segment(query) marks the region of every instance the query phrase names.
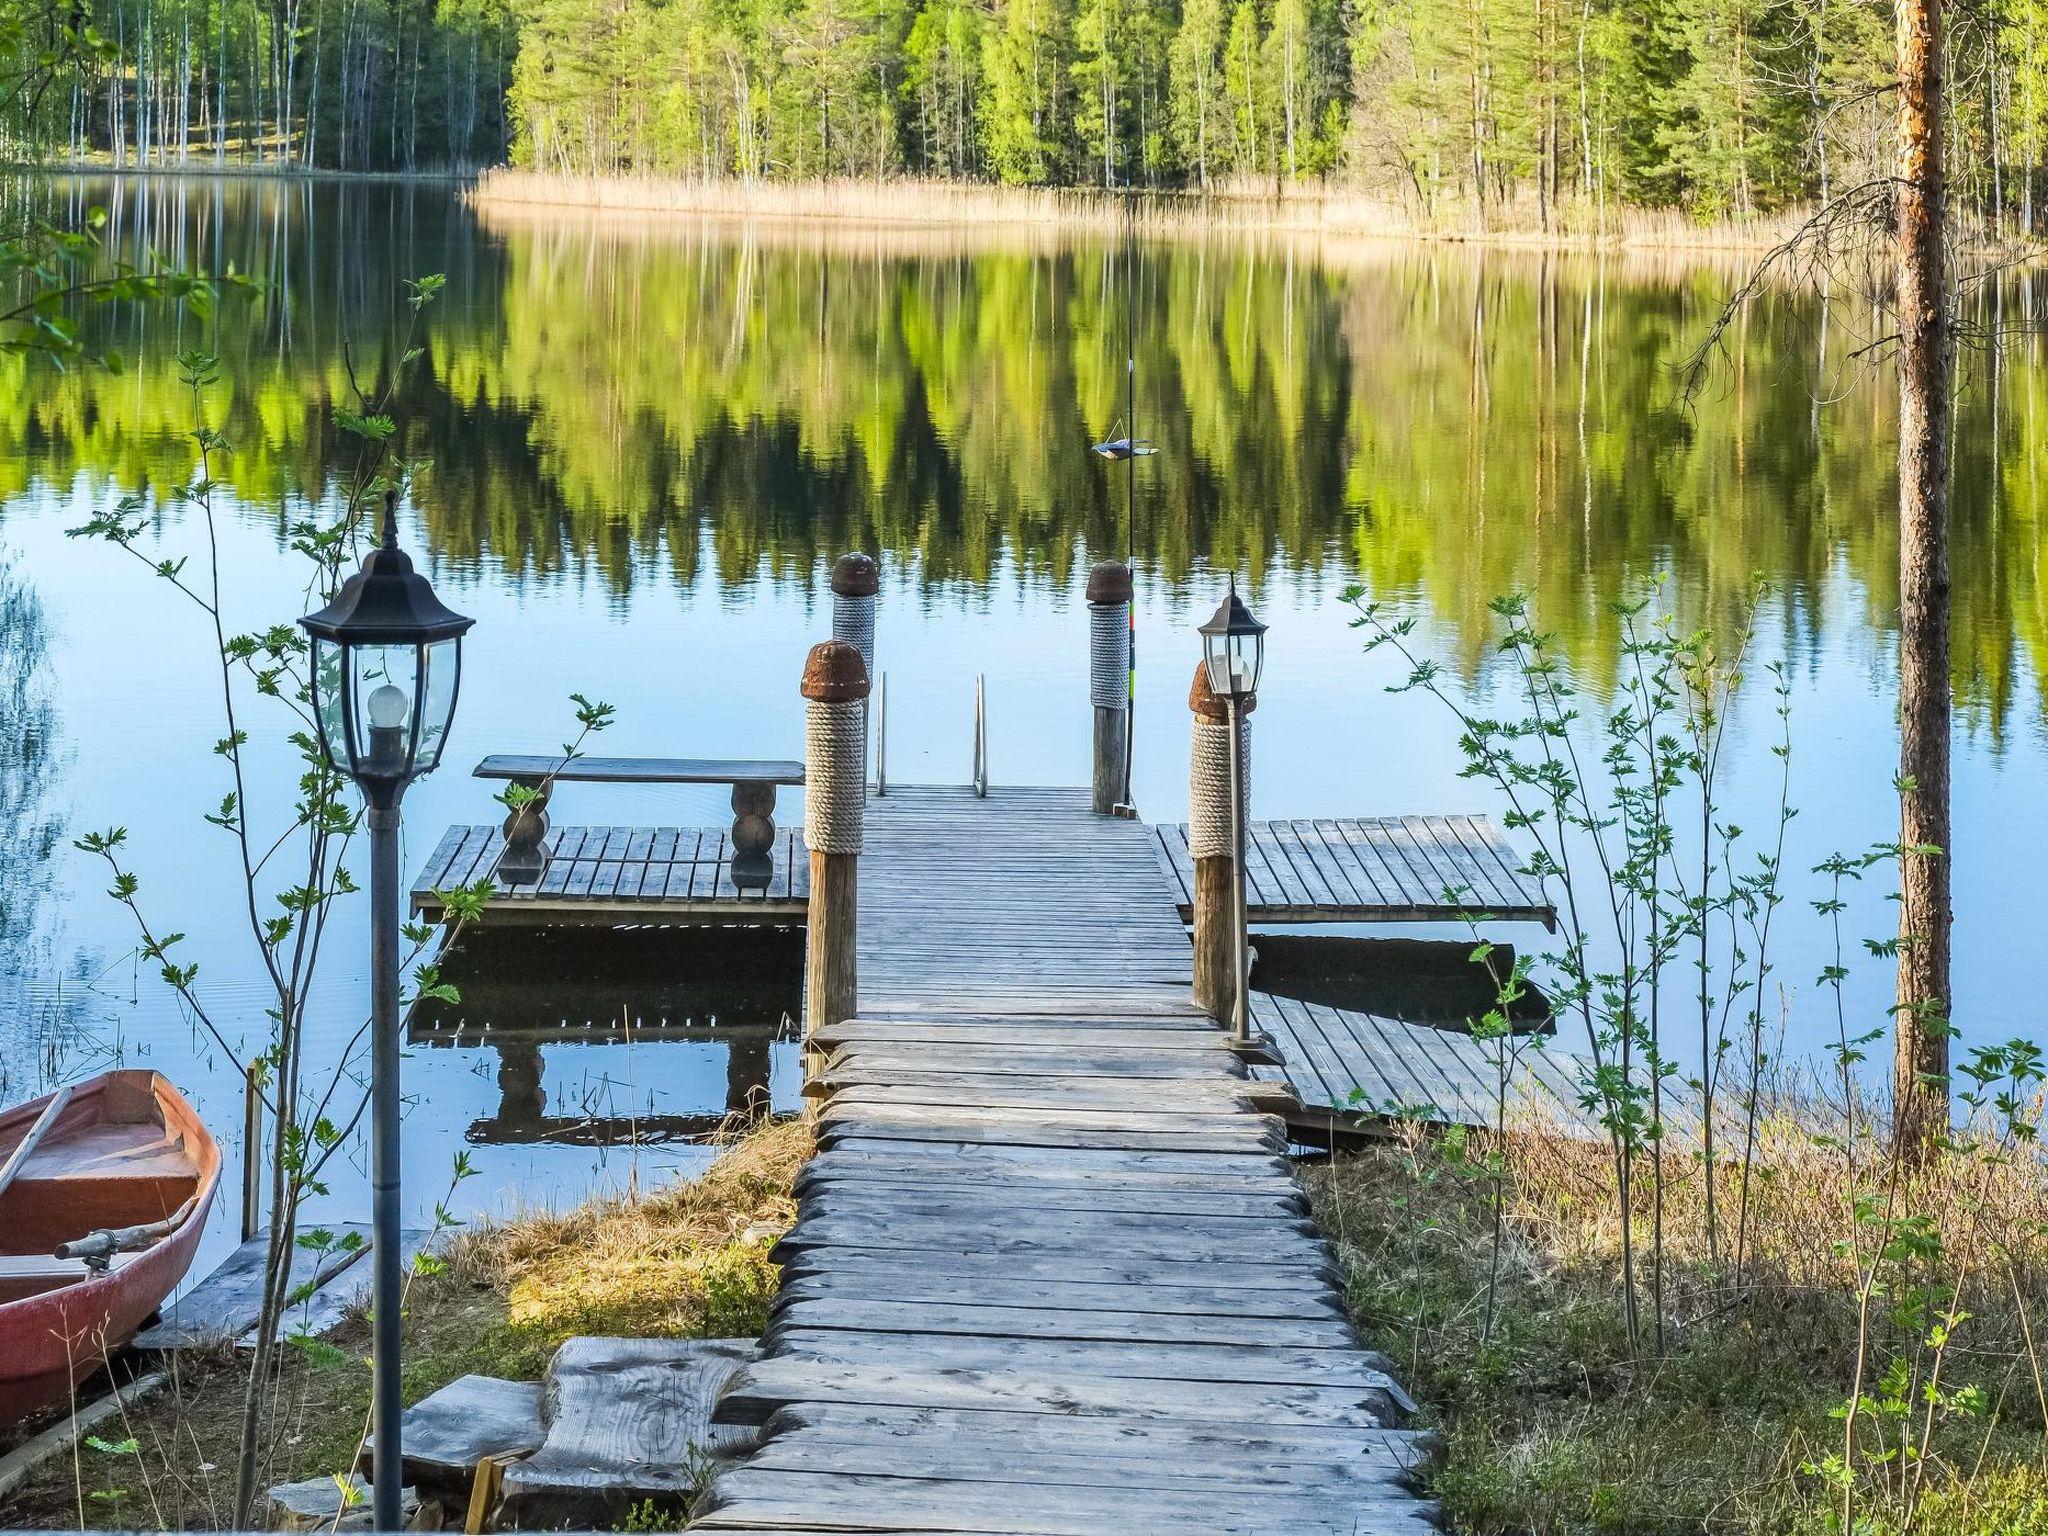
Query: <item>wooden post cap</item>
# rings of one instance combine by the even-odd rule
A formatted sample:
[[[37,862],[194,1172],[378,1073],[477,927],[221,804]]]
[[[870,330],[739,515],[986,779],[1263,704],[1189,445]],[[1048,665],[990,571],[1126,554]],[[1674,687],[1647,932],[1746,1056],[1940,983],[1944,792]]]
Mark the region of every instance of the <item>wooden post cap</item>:
[[[1189,707],[1198,718],[1218,724],[1227,724],[1229,717],[1228,701],[1214,693],[1211,687],[1206,664],[1198,661],[1189,693]],[[1257,700],[1255,695],[1241,706],[1241,713],[1248,714],[1256,708]]]
[[[814,645],[808,654],[799,691],[805,699],[813,702],[840,703],[864,700],[869,696],[870,684],[865,665],[857,648],[846,642],[833,640]]]
[[[1120,561],[1106,561],[1097,564],[1091,569],[1086,588],[1086,601],[1092,604],[1111,605],[1131,602],[1133,594],[1133,579],[1129,566]]]
[[[871,556],[861,552],[848,552],[835,562],[830,575],[830,589],[837,595],[851,597],[874,596],[879,590],[879,573],[877,563]]]

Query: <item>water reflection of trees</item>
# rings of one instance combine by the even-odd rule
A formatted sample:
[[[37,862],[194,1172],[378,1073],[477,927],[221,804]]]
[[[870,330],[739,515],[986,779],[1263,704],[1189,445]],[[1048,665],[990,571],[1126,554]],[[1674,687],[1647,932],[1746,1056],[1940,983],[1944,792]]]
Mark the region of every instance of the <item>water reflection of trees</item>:
[[[530,580],[594,570],[618,593],[650,580],[800,578],[852,544],[892,553],[933,583],[984,584],[1005,561],[1056,582],[1127,540],[1120,480],[1085,451],[1121,415],[1125,310],[1115,247],[976,233],[965,239],[686,225],[593,229],[582,214],[483,231],[441,192],[245,184],[127,196],[118,236],[270,276],[255,326],[226,330],[237,489],[262,507],[323,488],[337,452],[328,406],[343,385],[343,336],[358,369],[375,372],[396,322],[402,275],[451,273],[428,359],[399,405],[413,451],[435,464],[419,495],[442,558],[498,563]],[[1801,290],[1772,293],[1736,327],[1706,392],[1683,408],[1675,372],[1730,286],[1730,271],[1676,263],[1407,249],[1367,253],[1199,242],[1144,251],[1136,279],[1140,425],[1164,450],[1146,465],[1134,539],[1142,561],[1171,583],[1205,563],[1365,576],[1380,592],[1424,606],[1471,666],[1484,654],[1489,597],[1521,586],[1596,675],[1609,666],[1603,606],[1664,570],[1688,613],[1726,613],[1760,573],[1786,591],[1791,640],[1806,646],[1836,619],[1887,628],[1894,604],[1892,398],[1883,368],[1849,360],[1874,327],[1860,303]],[[1997,723],[2039,660],[2048,624],[2036,574],[2040,355],[2034,343],[1964,358],[1955,511],[1958,685]],[[144,483],[184,472],[186,411],[167,358],[198,338],[192,321],[116,314],[141,361],[132,377],[31,378],[0,361],[0,444],[12,474]],[[2032,316],[2038,279],[1984,290],[2007,327]]]
[[[0,551],[0,968],[19,969],[49,884],[48,865],[58,846],[64,820],[50,793],[61,761],[57,719],[48,685],[48,627],[40,601],[5,553]]]

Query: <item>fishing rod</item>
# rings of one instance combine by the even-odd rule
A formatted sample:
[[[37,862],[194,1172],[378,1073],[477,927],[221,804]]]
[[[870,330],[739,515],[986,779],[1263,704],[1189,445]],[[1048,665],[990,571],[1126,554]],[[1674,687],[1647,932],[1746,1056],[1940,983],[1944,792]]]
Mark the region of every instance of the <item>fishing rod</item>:
[[[1125,160],[1124,215],[1124,304],[1126,324],[1126,405],[1123,420],[1125,433],[1094,445],[1093,451],[1108,461],[1126,463],[1126,567],[1135,565],[1136,459],[1157,454],[1156,444],[1137,434],[1135,342],[1136,274],[1135,199],[1132,172],[1135,155],[1127,150]],[[1136,593],[1128,607],[1128,662],[1124,775],[1119,810],[1128,811],[1132,805],[1132,765],[1134,756],[1137,659]]]

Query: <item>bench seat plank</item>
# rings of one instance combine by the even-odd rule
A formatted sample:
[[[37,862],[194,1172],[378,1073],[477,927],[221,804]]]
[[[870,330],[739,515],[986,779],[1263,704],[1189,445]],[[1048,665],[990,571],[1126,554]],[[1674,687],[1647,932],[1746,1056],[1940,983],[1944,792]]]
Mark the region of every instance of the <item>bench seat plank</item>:
[[[710,784],[761,782],[782,785],[801,785],[804,781],[804,764],[794,760],[738,760],[616,757],[500,754],[488,756],[473,770],[476,778],[526,780],[550,778],[560,781],[637,784],[651,783]]]

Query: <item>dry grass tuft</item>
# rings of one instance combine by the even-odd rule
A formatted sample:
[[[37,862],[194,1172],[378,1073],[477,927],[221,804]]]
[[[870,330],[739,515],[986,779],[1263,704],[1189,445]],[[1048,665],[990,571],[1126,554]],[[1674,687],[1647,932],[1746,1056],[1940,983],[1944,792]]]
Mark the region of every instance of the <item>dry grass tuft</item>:
[[[1723,1168],[1715,1242],[1709,1244],[1701,1160],[1675,1146],[1664,1153],[1661,1342],[1649,1314],[1655,1210],[1648,1157],[1636,1169],[1634,1231],[1646,1337],[1637,1351],[1625,1339],[1614,1163],[1604,1143],[1518,1132],[1504,1146],[1505,1219],[1494,1324],[1485,1325],[1493,1259],[1492,1164],[1478,1138],[1409,1136],[1308,1172],[1309,1192],[1346,1271],[1348,1301],[1367,1338],[1395,1359],[1444,1432],[1445,1450],[1431,1478],[1457,1529],[1477,1533],[1812,1536],[1834,1531],[1841,1495],[1811,1468],[1842,1447],[1842,1408],[1857,1374],[1858,1260],[1874,1251],[1878,1228],[1854,1214],[1888,1186],[1888,1163],[1853,1164],[1799,1106],[1779,1103],[1760,1115],[1745,1219],[1738,1166]],[[1912,1456],[1897,1447],[1921,1425],[1922,1405],[1892,1421],[1866,1399],[1859,1455],[1858,1536],[2009,1536],[2048,1529],[2048,1404],[2038,1346],[2048,1339],[2048,1175],[2032,1147],[2009,1156],[1979,1147],[1942,1153],[1896,1186],[1896,1210],[1924,1214],[1938,1240],[1908,1266],[1886,1270],[1869,1337],[1866,1393],[1890,1370],[1926,1372],[1927,1323],[1893,1311],[1914,1284],[1955,1285],[1963,1314],[1939,1377],[1944,1393],[1981,1390],[1981,1410],[1939,1414],[1920,1486],[1902,1500]]]
[[[767,1253],[796,1217],[792,1181],[812,1150],[811,1133],[801,1121],[770,1125],[729,1141],[709,1170],[696,1179],[636,1199],[621,1197],[592,1202],[565,1213],[532,1214],[466,1236],[452,1262],[505,1291],[511,1327],[552,1347],[571,1334],[736,1336],[760,1333],[778,1280]]]

